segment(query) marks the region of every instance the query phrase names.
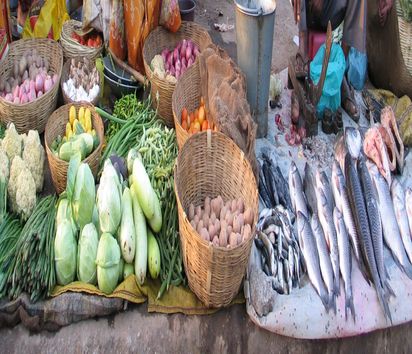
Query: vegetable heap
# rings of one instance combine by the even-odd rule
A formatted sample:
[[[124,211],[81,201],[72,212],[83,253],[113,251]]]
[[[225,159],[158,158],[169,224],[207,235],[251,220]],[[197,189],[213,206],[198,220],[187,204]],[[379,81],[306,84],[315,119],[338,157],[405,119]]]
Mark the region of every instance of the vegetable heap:
[[[22,292],[26,292],[30,297],[31,301],[35,302],[46,297],[51,292],[55,285],[54,252],[53,243],[55,231],[56,196],[47,196],[38,203],[30,217],[24,226],[19,237],[16,237],[19,231],[19,225],[14,221],[11,227],[15,230],[7,234],[8,237],[0,239],[0,249],[5,250],[0,259],[0,297],[7,295],[10,299],[18,297]]]
[[[155,75],[156,75],[161,79],[165,79],[171,82],[176,82],[190,66],[194,64],[196,59],[200,52],[199,47],[193,41],[184,39],[172,50],[165,48],[161,53],[161,55],[156,55],[152,60],[151,67]]]
[[[161,204],[161,208],[163,215],[162,229],[156,234],[160,246],[161,264],[160,276],[162,281],[162,285],[158,295],[160,297],[170,284],[177,286],[183,282],[185,278],[182,262],[182,256],[180,246],[178,229],[177,206],[174,190],[174,183],[173,170],[178,151],[176,141],[175,129],[169,129],[162,125],[158,124],[146,130],[145,130],[135,149],[140,153],[151,182]],[[128,155],[136,154],[133,148]]]
[[[10,210],[18,215],[24,221],[29,218],[36,204],[36,192],[40,192],[43,188],[45,152],[41,144],[39,135],[37,131],[30,130],[27,134],[19,135],[16,130],[14,124],[10,123],[2,140],[0,146],[0,213],[5,210],[4,202],[6,190],[5,187],[7,184],[7,199]]]
[[[63,83],[62,87],[66,95],[73,101],[78,102],[82,101],[91,102],[99,95],[100,89],[99,74],[95,65],[90,71],[91,65],[89,59],[85,57],[77,61],[73,57],[71,60],[68,80]]]
[[[225,203],[220,195],[213,199],[206,197],[204,202],[203,209],[200,205],[196,207],[190,203],[188,214],[191,225],[197,231],[201,238],[217,247],[222,247],[233,248],[248,240],[252,236],[253,214],[251,207],[245,210],[244,203],[242,198],[232,200]]]
[[[68,162],[74,154],[79,153],[82,160],[91,154],[94,149],[99,145],[99,139],[92,123],[91,112],[89,108],[80,107],[78,113],[76,113],[76,107],[71,105],[69,112],[68,121],[66,124],[65,136],[61,137],[60,135],[55,139],[51,145],[52,152],[59,158]]]
[[[42,57],[38,54],[36,49],[27,51],[19,60],[15,60],[12,77],[5,81],[0,81],[0,96],[6,100],[18,104],[24,104],[35,100],[40,97],[48,91],[52,89],[54,85],[58,84],[59,78],[57,74],[49,67],[49,63],[47,59]]]
[[[208,120],[207,113],[205,103],[203,97],[201,97],[200,102],[199,108],[189,114],[186,108],[182,108],[181,119],[181,124],[182,128],[189,132],[189,134],[193,134],[201,131],[205,131],[209,129],[217,130],[217,127],[213,123]]]
[[[71,38],[77,42],[81,45],[86,46],[92,48],[99,48],[102,44],[102,39],[100,35],[96,33],[87,34],[82,36],[79,35],[75,32],[73,32]]]

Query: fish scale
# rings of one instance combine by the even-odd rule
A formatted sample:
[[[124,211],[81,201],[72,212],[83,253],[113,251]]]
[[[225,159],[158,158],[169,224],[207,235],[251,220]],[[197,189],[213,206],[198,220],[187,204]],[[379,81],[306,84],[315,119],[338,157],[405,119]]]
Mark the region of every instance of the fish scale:
[[[359,178],[351,157],[348,153],[345,157],[345,174],[348,184],[348,195],[356,227],[361,240],[361,248],[364,258],[366,261],[366,265],[374,283],[378,299],[386,316],[392,321],[388,305],[384,300],[383,291],[381,285],[374,253],[365,203]]]
[[[289,175],[289,188],[291,196],[292,203],[296,216],[300,212],[306,217],[308,216],[308,212],[307,207],[305,195],[304,196],[301,177],[295,163],[292,161],[290,166]]]

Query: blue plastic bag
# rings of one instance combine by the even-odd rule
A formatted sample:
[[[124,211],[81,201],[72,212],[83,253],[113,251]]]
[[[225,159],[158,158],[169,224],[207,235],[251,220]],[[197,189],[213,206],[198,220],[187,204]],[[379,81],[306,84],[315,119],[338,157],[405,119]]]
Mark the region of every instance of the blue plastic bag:
[[[332,45],[327,72],[321,98],[317,107],[317,112],[322,116],[324,109],[328,108],[333,112],[335,112],[341,104],[341,86],[346,67],[346,63],[343,51],[341,47],[338,44],[332,43]],[[325,45],[323,44],[319,49],[310,65],[310,75],[313,82],[317,84],[320,78],[323,60],[325,53]]]
[[[367,55],[358,51],[351,46],[348,58],[348,72],[347,76],[350,83],[356,90],[362,90],[364,86],[366,77],[367,63]]]

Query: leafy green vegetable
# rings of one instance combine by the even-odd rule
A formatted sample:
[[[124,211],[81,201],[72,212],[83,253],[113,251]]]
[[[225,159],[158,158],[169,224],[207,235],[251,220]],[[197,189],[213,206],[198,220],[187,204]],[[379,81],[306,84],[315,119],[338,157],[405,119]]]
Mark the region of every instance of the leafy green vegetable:
[[[78,248],[77,271],[78,279],[81,281],[92,284],[96,284],[97,280],[97,269],[95,261],[96,261],[97,251],[99,241],[97,231],[94,225],[91,223],[84,226],[80,236]]]
[[[55,258],[55,265],[57,280],[58,285],[66,285],[73,281],[75,277],[76,271],[77,244],[73,230],[70,222],[66,218],[57,226],[57,230],[54,244]]]
[[[74,219],[76,223],[80,230],[88,223],[92,222],[92,220],[94,205],[96,192],[95,191],[95,183],[93,175],[89,166],[85,163],[81,163],[79,167],[76,175],[74,192],[72,202],[72,207]]]
[[[81,161],[81,156],[78,152],[72,156],[71,157],[68,168],[67,177],[67,184],[66,188],[67,196],[68,201],[71,203],[73,196],[75,185],[75,181],[77,173],[77,171],[80,165]]]
[[[119,264],[121,257],[120,253],[120,249],[116,240],[111,234],[107,233],[103,233],[100,238],[98,246],[96,261],[97,267],[97,272],[98,286],[101,291],[107,294],[111,294],[116,287],[118,283],[119,277]]]
[[[412,22],[412,0],[400,0],[400,4],[403,14],[404,18],[409,22]]]

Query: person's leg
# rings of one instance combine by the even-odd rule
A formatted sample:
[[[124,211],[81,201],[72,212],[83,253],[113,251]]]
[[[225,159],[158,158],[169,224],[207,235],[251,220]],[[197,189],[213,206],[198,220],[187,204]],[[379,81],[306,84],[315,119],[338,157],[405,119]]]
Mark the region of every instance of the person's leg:
[[[348,48],[352,47],[356,48],[359,52],[364,53],[366,52],[366,14],[367,8],[365,0],[347,0],[347,7],[344,21],[343,38],[342,40]]]
[[[307,23],[306,0],[301,0],[300,17],[298,26],[299,30],[299,45],[298,52],[296,58],[296,65],[295,69],[297,77],[305,77],[307,73],[307,65],[306,65],[308,58],[308,38]]]

